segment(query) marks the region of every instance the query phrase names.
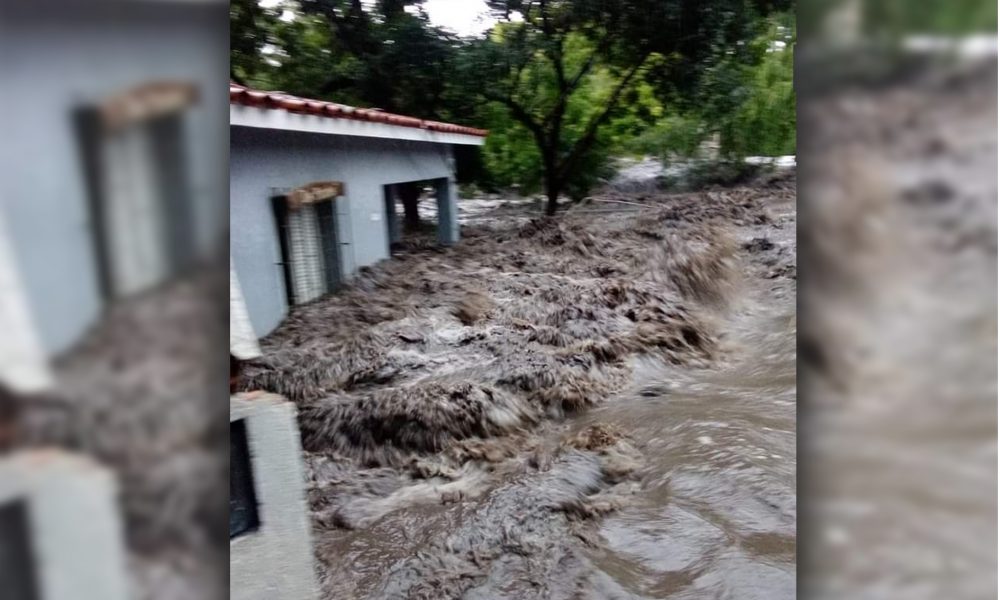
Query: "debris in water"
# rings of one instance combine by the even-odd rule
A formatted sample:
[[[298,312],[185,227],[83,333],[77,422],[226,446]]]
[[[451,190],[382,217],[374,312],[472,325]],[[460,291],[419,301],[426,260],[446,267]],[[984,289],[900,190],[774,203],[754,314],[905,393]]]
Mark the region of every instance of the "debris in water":
[[[532,218],[531,206],[501,206],[464,227],[460,245],[439,252],[408,246],[407,253],[365,270],[341,292],[295,309],[282,325],[260,343],[265,357],[247,364],[244,386],[283,394],[298,404],[324,591],[326,598],[497,598],[517,588],[505,597],[553,597],[548,592],[599,588],[582,548],[597,545],[596,518],[628,504],[644,462],[642,452],[620,426],[602,422],[567,434],[564,419],[613,401],[632,381],[637,360],[697,369],[711,365],[726,353],[716,323],[740,286],[744,256],[733,227],[773,225],[769,203],[794,199],[794,175],[769,179],[766,186],[681,195],[646,194],[598,217],[573,210],[557,218]],[[395,540],[376,559],[392,569],[358,568],[370,539]],[[773,246],[762,250],[775,270],[789,266],[794,258]],[[399,538],[411,518],[432,532],[427,540]]]

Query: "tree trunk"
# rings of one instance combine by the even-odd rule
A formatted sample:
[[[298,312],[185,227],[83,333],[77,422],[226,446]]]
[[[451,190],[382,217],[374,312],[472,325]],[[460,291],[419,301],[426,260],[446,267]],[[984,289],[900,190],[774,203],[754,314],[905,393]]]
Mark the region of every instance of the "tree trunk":
[[[404,230],[413,232],[419,228],[419,221],[418,204],[421,192],[421,185],[414,183],[406,183],[397,185],[397,192],[403,204],[404,210]]]
[[[554,149],[545,149],[544,154],[544,177],[545,191],[547,199],[546,208],[546,215],[551,216],[556,214],[558,206],[558,198],[561,190],[558,181],[555,151]]]
[[[546,195],[547,199],[546,208],[546,215],[551,216],[555,215],[557,211],[558,205],[559,189],[554,185],[546,182]]]

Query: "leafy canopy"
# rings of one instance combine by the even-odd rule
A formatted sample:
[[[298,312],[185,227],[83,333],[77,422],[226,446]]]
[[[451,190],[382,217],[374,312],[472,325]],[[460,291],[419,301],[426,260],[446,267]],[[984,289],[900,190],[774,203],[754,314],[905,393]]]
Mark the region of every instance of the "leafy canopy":
[[[473,177],[485,187],[520,186],[524,191],[544,190],[553,211],[559,194],[582,197],[606,171],[611,158],[632,151],[664,156],[693,153],[706,137],[717,134],[725,154],[794,152],[794,97],[791,85],[794,20],[787,11],[791,3],[759,0],[486,0],[499,23],[481,36],[463,39],[432,25],[418,0],[289,0],[272,8],[262,8],[257,0],[232,0],[230,9],[232,78],[252,86],[489,128],[491,133],[481,154],[459,154],[459,175]],[[789,51],[767,51],[780,36]]]

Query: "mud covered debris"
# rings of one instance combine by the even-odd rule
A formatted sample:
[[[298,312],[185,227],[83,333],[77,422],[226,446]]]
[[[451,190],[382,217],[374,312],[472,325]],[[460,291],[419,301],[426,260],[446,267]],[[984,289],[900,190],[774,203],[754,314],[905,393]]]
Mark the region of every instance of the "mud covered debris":
[[[273,391],[300,403],[304,438],[309,449],[331,448],[367,461],[396,462],[408,451],[441,451],[449,442],[471,437],[503,434],[534,423],[543,415],[558,416],[601,402],[628,381],[628,357],[646,353],[677,364],[703,364],[713,356],[716,334],[707,323],[712,310],[722,303],[738,280],[733,261],[738,245],[723,225],[726,220],[767,220],[766,212],[753,195],[742,191],[698,196],[699,206],[692,210],[690,197],[653,199],[641,216],[621,215],[602,220],[570,216],[562,220],[540,219],[521,225],[470,227],[461,246],[444,252],[409,256],[371,268],[346,291],[295,310],[281,328],[264,341],[265,358],[247,368],[245,388]],[[635,229],[659,227],[664,239],[653,242]]]
[[[228,408],[221,398],[217,379],[225,358],[216,353],[226,335],[219,308],[226,293],[224,274],[201,270],[185,278],[111,305],[106,315],[76,345],[56,362],[57,387],[41,396],[25,399],[20,415],[19,442],[27,446],[59,446],[89,455],[115,472],[119,487],[133,597],[143,600],[207,600],[225,596],[224,568],[228,547],[217,535],[229,509],[223,499],[227,468],[226,431],[220,428]]]
[[[483,293],[471,292],[457,302],[455,308],[454,315],[465,325],[472,325],[488,315],[490,311],[494,309],[495,304],[489,296]]]
[[[612,510],[622,502],[623,491],[614,488],[614,483],[625,479],[634,471],[636,450],[621,438],[600,453],[582,451],[567,443],[545,470],[535,471],[490,494],[488,502],[442,539],[432,542],[429,547],[397,563],[370,595],[377,598],[478,598],[519,597],[502,593],[514,581],[535,590],[552,590],[554,598],[571,598],[591,576],[581,544],[593,534],[592,518]],[[337,587],[328,580],[326,588]],[[327,572],[326,577],[332,579],[336,574]]]
[[[523,399],[502,389],[450,377],[436,378],[430,377],[405,386],[377,391],[364,398],[330,397],[304,407],[299,418],[310,425],[303,432],[303,445],[307,449],[320,451],[330,449],[359,457],[365,464],[395,464],[408,459],[410,452],[439,452],[455,441],[475,437],[481,438],[502,435],[538,420],[540,414]]]
[[[794,269],[794,253],[776,244],[753,253],[744,247],[749,232],[795,225],[771,214],[771,206],[794,200],[794,178],[770,178],[765,185],[681,195],[645,195],[597,216],[573,209],[556,219],[535,218],[528,205],[479,214],[456,248],[425,250],[416,242],[390,260],[364,270],[345,290],[296,309],[277,330],[261,342],[265,357],[247,366],[244,386],[283,394],[297,403],[325,598],[569,598],[614,596],[616,587],[595,574],[584,549],[599,546],[598,519],[628,505],[646,465],[642,446],[619,426],[601,422],[569,433],[567,423],[575,416],[614,403],[633,382],[638,362],[682,369],[705,369],[726,358],[725,332],[719,327],[747,277],[763,277],[776,268]]]

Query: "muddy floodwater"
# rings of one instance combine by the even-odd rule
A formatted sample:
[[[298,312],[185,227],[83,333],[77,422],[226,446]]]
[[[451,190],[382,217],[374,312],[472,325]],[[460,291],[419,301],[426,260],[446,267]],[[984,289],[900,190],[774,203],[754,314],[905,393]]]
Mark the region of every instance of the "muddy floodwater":
[[[930,62],[886,86],[850,86],[808,98],[799,114],[803,144],[801,250],[811,268],[799,287],[804,311],[799,341],[802,373],[803,449],[810,467],[800,481],[810,511],[806,523],[802,591],[813,598],[871,598],[886,599],[989,598],[997,596],[996,496],[997,472],[997,66],[995,55],[978,60]]]
[[[637,365],[635,385],[610,403],[574,420],[574,428],[591,423],[614,423],[629,433],[642,449],[645,461],[639,486],[629,505],[607,517],[598,529],[602,542],[588,552],[596,567],[616,583],[609,597],[669,598],[795,598],[796,499],[795,494],[795,360],[794,301],[788,296],[777,298],[771,289],[761,285],[728,324],[733,350],[724,365],[694,371],[654,364]]]
[[[794,172],[780,172],[741,187],[675,195],[609,190],[553,220],[542,219],[533,203],[498,200],[463,201],[463,242],[441,250],[415,236],[403,244],[393,259],[364,272],[344,290],[298,309],[263,343],[265,358],[247,369],[246,387],[282,393],[298,404],[321,584],[325,598],[696,598],[794,598],[796,538],[795,219]]]

